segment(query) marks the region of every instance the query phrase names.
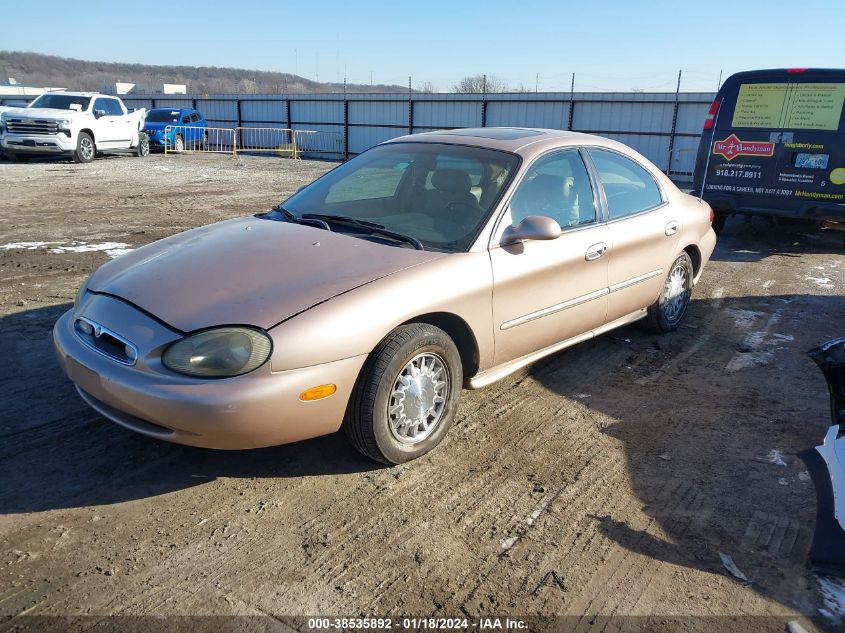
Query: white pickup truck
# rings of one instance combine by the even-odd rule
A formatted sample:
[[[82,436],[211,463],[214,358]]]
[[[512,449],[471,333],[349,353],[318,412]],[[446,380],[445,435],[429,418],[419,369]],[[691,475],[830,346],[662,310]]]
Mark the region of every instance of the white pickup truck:
[[[143,129],[145,109],[129,112],[121,100],[116,97],[94,93],[82,93],[59,91],[51,91],[40,96],[27,107],[7,110],[0,114],[0,145],[4,154],[12,161],[25,161],[33,156],[58,155],[72,157],[74,161],[85,163],[92,161],[98,153],[118,151],[130,151],[139,156],[147,156],[149,152],[149,140]]]

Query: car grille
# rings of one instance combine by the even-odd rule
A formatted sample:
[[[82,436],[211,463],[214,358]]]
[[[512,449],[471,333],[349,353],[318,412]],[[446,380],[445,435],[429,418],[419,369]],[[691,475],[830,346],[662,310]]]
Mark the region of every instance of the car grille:
[[[6,131],[11,134],[48,135],[54,135],[58,133],[58,125],[55,121],[32,119],[9,118],[6,122]]]

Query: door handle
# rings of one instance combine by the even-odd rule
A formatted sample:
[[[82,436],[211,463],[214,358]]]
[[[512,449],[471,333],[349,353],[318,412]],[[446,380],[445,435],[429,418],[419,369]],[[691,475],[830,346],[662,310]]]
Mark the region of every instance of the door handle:
[[[667,223],[665,227],[665,235],[670,236],[676,233],[680,224],[674,220]]]
[[[606,252],[608,247],[607,244],[602,242],[593,245],[589,247],[585,255],[585,259],[588,261],[593,261],[598,259]]]

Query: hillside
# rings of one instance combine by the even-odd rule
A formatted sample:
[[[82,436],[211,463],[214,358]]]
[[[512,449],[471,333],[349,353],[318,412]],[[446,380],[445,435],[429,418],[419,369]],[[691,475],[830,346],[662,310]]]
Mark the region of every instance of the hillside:
[[[163,83],[186,84],[189,93],[204,94],[237,93],[321,93],[342,92],[343,84],[315,82],[294,74],[231,68],[177,66],[165,66],[87,61],[35,53],[0,51],[0,82],[10,77],[25,85],[59,87],[75,90],[92,91],[100,90],[106,85],[118,81],[138,84],[138,89]],[[349,84],[346,90],[350,92],[407,92],[407,87],[392,85],[368,85]]]

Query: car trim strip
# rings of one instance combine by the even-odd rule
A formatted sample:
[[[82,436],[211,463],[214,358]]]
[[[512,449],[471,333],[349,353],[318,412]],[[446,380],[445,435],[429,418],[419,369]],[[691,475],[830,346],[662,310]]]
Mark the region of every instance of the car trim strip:
[[[632,286],[654,278],[662,274],[664,269],[658,269],[610,286],[609,291],[614,292],[625,289]]]
[[[623,290],[658,276],[663,273],[663,269],[658,269],[633,278],[632,278],[609,287],[568,300],[516,318],[505,322],[500,327],[501,330],[506,330],[543,317],[571,308],[618,291]]]
[[[588,302],[592,300],[609,294],[610,290],[606,287],[601,289],[542,309],[505,322],[500,327],[501,330],[506,330],[511,328],[567,309]]]

